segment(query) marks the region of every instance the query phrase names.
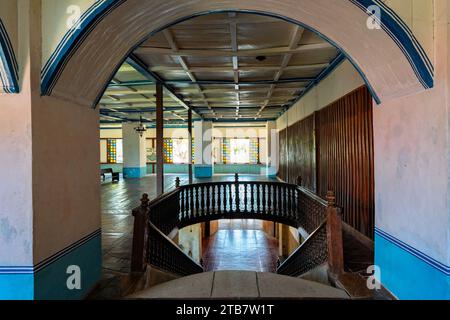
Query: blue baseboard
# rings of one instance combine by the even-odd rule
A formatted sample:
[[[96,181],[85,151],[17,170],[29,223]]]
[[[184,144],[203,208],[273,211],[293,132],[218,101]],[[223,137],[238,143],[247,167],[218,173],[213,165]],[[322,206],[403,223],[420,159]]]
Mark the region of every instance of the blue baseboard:
[[[17,268],[12,268],[11,270],[7,271],[2,268],[0,271],[0,300],[34,300],[34,276],[33,272],[29,273],[23,273]]]
[[[125,179],[133,179],[140,178],[144,177],[147,173],[147,169],[146,167],[138,168],[125,168],[124,166],[123,170],[123,174]]]
[[[200,178],[198,179],[205,178],[211,178],[213,175],[213,166],[211,165],[195,165],[194,168],[194,174],[195,178]]]
[[[446,300],[450,299],[450,268],[437,261],[388,234],[378,229],[377,228],[375,238],[375,264],[381,268],[380,282],[398,298],[406,300]]]
[[[75,243],[69,246],[35,266],[25,267],[0,267],[0,300],[76,300],[83,299],[93,288],[97,284],[101,277],[102,263],[101,238],[101,232],[98,230],[93,233],[81,239]],[[68,288],[67,281],[70,276],[67,272],[70,266],[75,266],[79,267],[81,288],[72,290]]]

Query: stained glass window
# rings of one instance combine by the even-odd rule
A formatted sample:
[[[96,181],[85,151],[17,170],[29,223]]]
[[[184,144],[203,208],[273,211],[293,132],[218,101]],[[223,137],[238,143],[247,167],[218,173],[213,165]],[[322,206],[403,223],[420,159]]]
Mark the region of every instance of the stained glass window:
[[[123,140],[121,139],[107,139],[107,163],[111,164],[122,163],[123,163]]]
[[[168,164],[172,164],[173,162],[173,140],[169,138],[165,138],[164,141],[163,145],[164,145],[163,151],[164,155],[164,162]]]
[[[222,142],[222,160],[223,164],[227,164],[231,162],[230,159],[230,139],[224,138]]]
[[[107,162],[111,164],[113,164],[117,163],[117,148],[116,139],[108,139],[107,142]]]
[[[258,138],[255,138],[250,140],[250,163],[253,164],[259,164],[260,162],[260,142]]]
[[[195,162],[195,142],[193,138],[191,142],[192,148],[192,164],[196,163]]]

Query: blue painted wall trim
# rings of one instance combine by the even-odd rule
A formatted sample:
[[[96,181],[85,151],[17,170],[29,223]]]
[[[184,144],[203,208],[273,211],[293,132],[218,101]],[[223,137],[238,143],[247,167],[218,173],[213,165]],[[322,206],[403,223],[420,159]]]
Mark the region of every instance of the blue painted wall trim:
[[[19,267],[0,267],[0,300],[34,300],[34,276],[33,271],[25,272]]]
[[[450,299],[450,267],[434,259],[394,237],[379,229],[375,229],[375,264],[381,268],[381,283],[395,295],[400,299],[404,299],[408,300],[415,299],[425,300],[436,299]]]
[[[0,300],[76,300],[84,298],[93,288],[100,279],[101,275],[102,262],[101,239],[101,229],[96,231],[86,236],[36,265],[37,266],[19,267],[0,267]],[[74,265],[79,266],[81,270],[81,290],[69,290],[66,285],[67,280],[70,275],[66,273],[68,267]]]
[[[142,167],[140,168],[123,168],[123,172],[124,178],[128,179],[132,179],[141,178],[147,175],[147,167]]]
[[[194,174],[195,178],[201,179],[204,178],[211,178],[213,175],[213,166],[211,165],[195,165],[194,168]]]
[[[5,27],[1,19],[0,20],[0,59],[2,63],[0,66],[0,84],[2,88],[5,93],[18,93],[19,89],[18,78],[19,80],[18,71],[18,65],[16,59],[15,53]]]
[[[95,4],[84,13],[77,24],[80,28],[70,30],[64,37],[42,71],[42,94],[46,95],[50,94],[65,66],[77,49],[95,27],[105,17],[116,8],[126,1],[124,0],[98,0]],[[363,10],[369,15],[368,8],[373,5],[378,6],[382,11],[380,24],[381,23],[383,29],[401,49],[410,63],[419,80],[425,88],[429,88],[433,87],[434,70],[432,65],[423,48],[403,21],[387,6],[379,0],[347,0]],[[317,34],[341,50],[362,76],[373,96],[376,101],[380,103],[379,98],[364,74],[349,54],[343,51],[337,44],[333,42],[324,35],[299,21],[296,21],[287,17],[275,15],[267,12],[261,12],[246,10],[240,10],[244,12],[276,17],[295,24],[300,25]],[[175,21],[167,27],[194,17],[217,12],[222,12],[225,10],[218,10],[211,12],[203,12]],[[161,30],[155,30],[147,36],[149,36]],[[115,69],[110,78],[118,71]],[[133,51],[134,48],[130,48],[129,53]],[[121,60],[125,61],[128,55]]]
[[[390,8],[386,4],[379,0],[349,0],[372,17],[372,13],[367,9],[374,5],[378,6],[381,11],[379,22],[382,28],[392,39],[402,51],[409,62],[419,80],[425,88],[432,88],[434,85],[434,68],[430,60],[425,51],[410,29],[398,15]]]
[[[125,2],[127,0],[97,0],[80,18],[74,26],[74,27],[67,32],[47,62],[44,67],[41,73],[41,90],[43,95],[50,95],[53,88],[61,72],[71,57],[89,34],[102,20],[106,16],[118,6]]]

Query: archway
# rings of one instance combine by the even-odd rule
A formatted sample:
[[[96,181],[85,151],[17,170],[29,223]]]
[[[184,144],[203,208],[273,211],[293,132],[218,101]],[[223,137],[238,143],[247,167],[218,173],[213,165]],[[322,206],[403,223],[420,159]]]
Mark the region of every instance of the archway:
[[[1,19],[0,20],[0,93],[15,93],[19,92],[18,77],[18,66],[12,44],[7,32],[6,28]]]
[[[372,93],[375,100],[379,102],[420,91],[433,86],[433,67],[420,45],[411,32],[396,14],[380,1],[370,0],[335,1],[319,0],[286,0],[275,4],[270,0],[240,2],[233,0],[211,2],[206,0],[191,2],[174,0],[168,1],[105,0],[97,2],[80,19],[78,27],[67,33],[45,66],[42,73],[42,94],[58,97],[85,105],[95,106],[109,81],[129,54],[140,44],[152,34],[168,26],[192,17],[214,12],[231,11],[250,12],[277,17],[303,26],[317,33],[340,49],[355,66],[365,80]],[[368,21],[374,18],[379,20],[380,28],[368,28]],[[375,4],[379,10],[379,15],[370,16]]]

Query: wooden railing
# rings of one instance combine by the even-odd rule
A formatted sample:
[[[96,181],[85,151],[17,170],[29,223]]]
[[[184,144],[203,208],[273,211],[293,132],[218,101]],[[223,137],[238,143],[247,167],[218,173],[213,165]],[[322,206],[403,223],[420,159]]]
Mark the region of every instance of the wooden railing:
[[[203,268],[187,255],[174,243],[150,222],[149,230],[148,245],[148,255],[147,260],[150,265],[154,266],[178,275],[184,276],[204,272]]]
[[[223,182],[195,184],[181,187],[179,196],[180,206],[179,226],[183,227],[195,223],[223,219],[259,219],[275,221],[297,227],[300,214],[298,205],[299,191],[296,186],[279,182],[255,182],[239,181],[237,176],[235,182]]]
[[[292,253],[277,270],[278,275],[279,274],[297,277],[326,263],[328,264],[328,270],[334,275],[342,274],[344,269],[343,260],[342,235],[342,229],[340,215],[340,210],[335,205],[335,198],[334,193],[329,192],[327,196],[327,203],[321,199],[315,199],[317,206],[322,206],[326,212],[326,217],[297,250]]]
[[[188,261],[180,256],[185,254],[180,250],[174,250],[175,244],[167,237],[175,228],[182,228],[194,224],[222,219],[257,219],[281,223],[297,228],[302,228],[312,236],[284,263],[280,272],[294,268],[305,269],[297,262],[311,255],[306,248],[318,246],[318,234],[322,234],[324,227],[327,231],[326,239],[322,239],[326,247],[325,253],[327,261],[337,265],[335,257],[341,255],[338,249],[332,248],[327,244],[332,239],[340,239],[337,230],[340,226],[339,213],[332,200],[334,196],[330,192],[328,202],[320,198],[305,188],[296,185],[273,181],[262,182],[248,181],[239,181],[239,176],[235,175],[235,181],[227,182],[215,182],[195,184],[181,186],[178,177],[176,181],[176,189],[150,202],[147,195],[142,198],[141,206],[133,210],[135,220],[133,242],[132,271],[143,271],[148,263],[152,264],[173,272],[184,275],[200,272],[201,267],[188,257]],[[328,230],[331,225],[333,232],[329,234]],[[168,257],[174,255],[173,259]]]

